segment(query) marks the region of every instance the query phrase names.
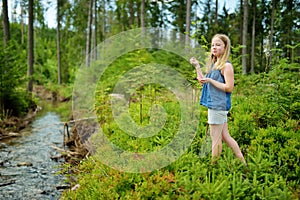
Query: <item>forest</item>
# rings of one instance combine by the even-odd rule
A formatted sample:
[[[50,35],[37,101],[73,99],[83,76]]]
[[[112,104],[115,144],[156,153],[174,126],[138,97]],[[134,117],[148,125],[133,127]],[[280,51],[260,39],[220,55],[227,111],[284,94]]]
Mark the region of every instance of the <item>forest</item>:
[[[85,157],[70,163],[64,162],[60,173],[64,176],[69,187],[61,193],[61,199],[299,199],[300,195],[300,119],[300,2],[296,0],[245,0],[227,1],[189,0],[60,0],[54,1],[14,0],[2,0],[1,25],[0,80],[0,137],[22,125],[11,123],[12,119],[22,120],[43,101],[37,97],[37,88],[45,88],[59,100],[59,108],[54,112],[59,112],[63,120],[81,121],[90,117],[94,118],[91,123],[80,123],[76,125],[81,141],[88,152]],[[234,67],[235,84],[228,124],[230,133],[238,142],[247,162],[246,167],[235,158],[230,148],[224,146],[222,155],[216,165],[211,164],[211,155],[199,157],[205,138],[206,120],[207,110],[198,104],[202,87],[196,80],[196,70],[189,64],[189,57],[196,56],[204,67],[206,55],[210,52],[211,38],[217,33],[227,34],[231,41],[230,61]],[[143,153],[158,152],[165,149],[171,151],[148,158],[157,169],[143,170]],[[125,113],[122,107],[113,108],[114,95],[124,92],[128,107]],[[113,147],[104,142],[103,136],[126,153],[114,159]],[[45,14],[50,8],[54,8],[55,27],[50,27]],[[187,88],[181,91],[181,87],[172,83],[180,81],[183,76]],[[147,125],[157,123],[164,126],[159,130],[150,130]],[[142,34],[150,34],[151,45],[147,46]],[[181,102],[181,92],[189,98],[188,106]],[[169,144],[184,148],[172,154]],[[100,127],[94,135],[89,134],[96,124]],[[132,133],[138,125],[140,133]],[[158,114],[151,114],[153,108],[157,109]],[[123,128],[129,124],[134,124],[133,128]],[[186,46],[192,49],[185,55]],[[181,105],[188,114],[184,117]],[[182,129],[185,135],[175,134]],[[188,121],[181,127],[186,116]],[[130,84],[123,89],[122,84]]]

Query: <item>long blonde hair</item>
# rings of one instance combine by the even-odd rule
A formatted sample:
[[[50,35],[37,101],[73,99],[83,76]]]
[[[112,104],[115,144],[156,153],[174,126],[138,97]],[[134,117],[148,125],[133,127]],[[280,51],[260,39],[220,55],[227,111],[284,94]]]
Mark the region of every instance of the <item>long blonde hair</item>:
[[[213,36],[212,41],[214,38],[218,38],[220,39],[224,42],[225,46],[224,49],[224,53],[219,59],[211,53],[209,55],[206,67],[206,71],[209,72],[211,69],[211,67],[214,63],[214,69],[218,70],[222,70],[223,69],[226,62],[228,61],[230,53],[230,46],[231,48],[230,40],[228,36],[224,34],[217,34]]]

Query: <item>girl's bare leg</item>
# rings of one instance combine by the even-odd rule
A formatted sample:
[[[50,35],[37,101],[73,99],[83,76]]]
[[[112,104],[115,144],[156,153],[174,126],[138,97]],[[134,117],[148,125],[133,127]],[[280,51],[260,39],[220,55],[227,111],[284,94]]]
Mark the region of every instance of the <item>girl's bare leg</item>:
[[[222,140],[224,140],[224,141],[233,151],[236,157],[242,161],[244,163],[246,163],[242,153],[239,147],[239,146],[235,140],[230,136],[228,128],[228,124],[226,122],[223,127],[222,134]]]
[[[222,132],[224,124],[210,124],[210,134],[212,141],[212,155],[213,163],[220,157],[222,150]]]

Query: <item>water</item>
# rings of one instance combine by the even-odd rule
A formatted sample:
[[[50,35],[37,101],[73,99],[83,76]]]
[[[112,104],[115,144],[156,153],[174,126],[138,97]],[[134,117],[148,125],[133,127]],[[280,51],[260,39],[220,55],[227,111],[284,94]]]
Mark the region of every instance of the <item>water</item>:
[[[0,199],[31,199],[59,199],[60,195],[62,191],[58,188],[64,185],[64,177],[58,174],[59,167],[64,160],[56,161],[52,160],[51,156],[60,155],[52,146],[63,148],[63,126],[58,115],[52,112],[46,112],[36,118],[33,122],[30,129],[22,137],[14,138],[4,141],[0,141]]]

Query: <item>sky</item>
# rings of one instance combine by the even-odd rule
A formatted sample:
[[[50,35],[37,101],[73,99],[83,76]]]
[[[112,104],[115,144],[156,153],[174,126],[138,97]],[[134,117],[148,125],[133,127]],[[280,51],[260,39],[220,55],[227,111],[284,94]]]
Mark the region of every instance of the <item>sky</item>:
[[[48,26],[52,28],[56,27],[56,1],[42,0],[43,3],[48,9],[45,14],[46,24],[48,24]],[[238,3],[238,0],[219,0],[219,9],[220,11],[223,7],[224,3],[225,3],[226,8],[229,9],[229,12],[233,12]],[[9,13],[11,13],[10,9],[11,11],[12,3],[15,1],[13,0],[8,0]],[[10,15],[9,17],[11,17]]]

